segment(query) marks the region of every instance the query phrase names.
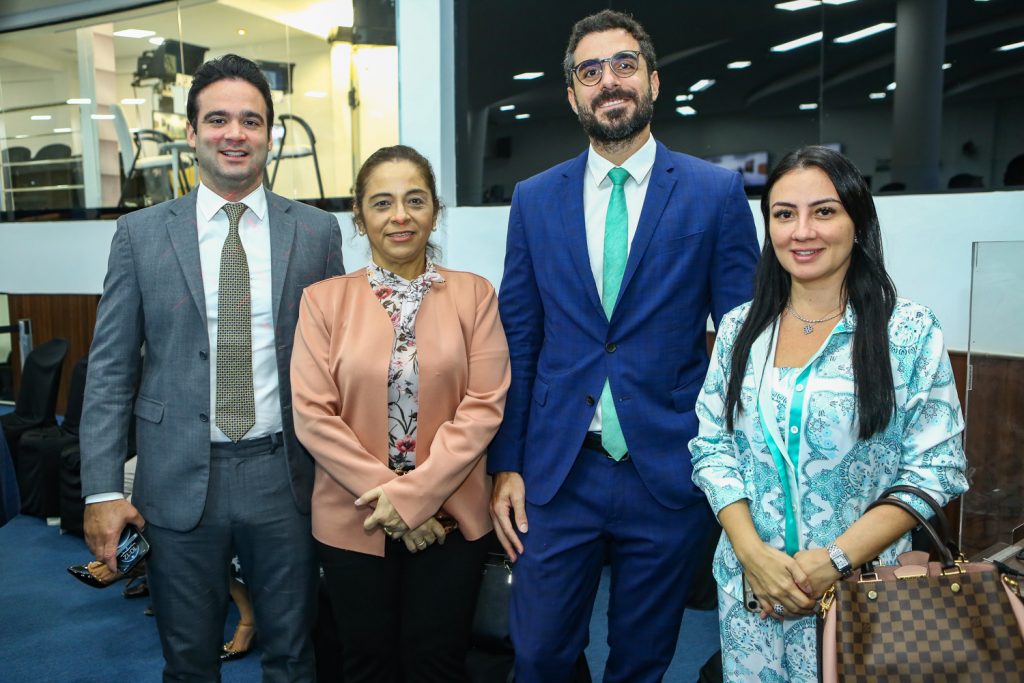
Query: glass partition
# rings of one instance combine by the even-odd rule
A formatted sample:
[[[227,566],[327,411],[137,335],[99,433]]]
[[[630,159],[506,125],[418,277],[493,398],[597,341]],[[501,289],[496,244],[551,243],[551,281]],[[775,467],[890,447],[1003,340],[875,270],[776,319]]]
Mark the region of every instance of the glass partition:
[[[646,27],[656,48],[661,89],[654,108],[653,135],[671,148],[742,171],[749,195],[759,195],[767,170],[792,149],[807,144],[830,144],[850,156],[867,177],[874,191],[932,192],[1024,188],[1024,40],[1024,6],[1019,2],[977,2],[973,0],[737,0],[717,3],[583,0],[498,2],[456,0],[457,105],[466,114],[457,121],[459,204],[508,204],[515,183],[582,152],[588,142],[566,101],[566,84],[561,65],[570,30],[577,20],[608,7],[630,13]]]
[[[271,85],[277,117],[273,129],[274,149],[268,160],[267,183],[274,191],[294,199],[317,201],[350,196],[354,169],[379,146],[398,143],[398,82],[393,9],[361,18],[351,0],[177,0],[103,16],[7,33],[0,57],[0,148],[2,155],[0,210],[46,212],[66,209],[137,208],[184,194],[198,181],[193,155],[185,140],[186,101],[192,73],[203,61],[232,52],[257,61]],[[372,20],[374,30],[360,30],[361,24]]]
[[[1021,323],[1024,317],[1024,242],[974,242],[971,286],[965,445],[970,471],[971,488],[963,498],[961,512],[963,544],[968,555],[998,543],[1009,543],[1020,539],[1020,530],[1014,537],[1014,530],[1024,524],[1024,469],[1021,465],[1021,445],[1024,441],[1024,327]]]

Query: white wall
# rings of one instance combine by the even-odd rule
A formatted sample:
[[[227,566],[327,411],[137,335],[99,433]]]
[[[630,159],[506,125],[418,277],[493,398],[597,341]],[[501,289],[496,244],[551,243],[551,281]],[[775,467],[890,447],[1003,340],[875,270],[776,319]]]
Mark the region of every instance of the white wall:
[[[942,322],[950,349],[967,350],[970,303],[972,241],[1024,241],[1024,192],[983,193],[879,197],[876,201],[883,229],[888,267],[902,296],[930,306]],[[0,224],[0,293],[100,293],[114,224],[110,221]],[[448,209],[442,238],[443,262],[450,267],[481,273],[499,287],[504,257],[508,207],[469,207]],[[1012,323],[977,339],[974,350],[1024,355],[1024,327],[1019,316],[1012,316]],[[368,263],[368,254],[364,239],[355,236],[349,214],[337,214],[343,232],[346,264],[351,271]],[[988,298],[977,305],[976,320],[1006,321],[1004,299]],[[756,201],[750,204],[761,233],[761,223]],[[999,272],[1014,272],[1012,259]],[[1021,243],[1013,253],[1023,253]]]

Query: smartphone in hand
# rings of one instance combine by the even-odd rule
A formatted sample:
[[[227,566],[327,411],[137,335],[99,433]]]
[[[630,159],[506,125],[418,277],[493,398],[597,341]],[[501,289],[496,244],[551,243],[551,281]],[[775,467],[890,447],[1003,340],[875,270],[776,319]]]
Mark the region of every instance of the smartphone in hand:
[[[118,543],[116,558],[118,571],[122,574],[126,574],[138,565],[148,554],[150,547],[147,541],[138,528],[133,525],[129,524],[124,527]]]

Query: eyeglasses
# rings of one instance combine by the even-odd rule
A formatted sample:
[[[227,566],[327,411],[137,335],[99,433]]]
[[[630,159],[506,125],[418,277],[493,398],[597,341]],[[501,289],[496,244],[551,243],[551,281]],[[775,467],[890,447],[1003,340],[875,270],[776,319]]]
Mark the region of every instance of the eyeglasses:
[[[621,51],[610,57],[586,60],[573,66],[572,70],[579,82],[585,86],[593,86],[600,82],[603,75],[605,62],[609,64],[614,75],[619,78],[626,78],[636,73],[639,67],[640,51]]]

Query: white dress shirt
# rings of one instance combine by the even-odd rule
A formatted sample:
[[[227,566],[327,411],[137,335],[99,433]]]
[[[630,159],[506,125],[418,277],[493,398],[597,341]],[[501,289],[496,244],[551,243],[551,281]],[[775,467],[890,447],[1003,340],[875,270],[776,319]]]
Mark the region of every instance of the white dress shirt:
[[[591,144],[588,156],[584,184],[584,207],[588,254],[599,297],[603,297],[603,261],[605,222],[613,184],[607,173],[616,166],[600,155]],[[652,134],[643,146],[620,165],[630,173],[623,186],[627,208],[628,234],[627,255],[636,232],[656,154],[656,144]],[[600,402],[599,401],[589,431],[600,432],[602,423]]]
[[[255,423],[244,439],[254,439],[281,431],[282,427],[276,347],[272,303],[270,228],[265,190],[261,185],[240,201],[249,207],[240,219],[239,234],[248,262],[250,274],[252,357],[255,407]],[[229,438],[216,426],[217,329],[220,262],[223,245],[228,233],[229,221],[223,207],[227,202],[200,182],[197,194],[196,214],[202,277],[204,290],[210,348],[210,432],[212,442],[230,442]]]

